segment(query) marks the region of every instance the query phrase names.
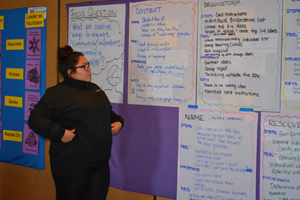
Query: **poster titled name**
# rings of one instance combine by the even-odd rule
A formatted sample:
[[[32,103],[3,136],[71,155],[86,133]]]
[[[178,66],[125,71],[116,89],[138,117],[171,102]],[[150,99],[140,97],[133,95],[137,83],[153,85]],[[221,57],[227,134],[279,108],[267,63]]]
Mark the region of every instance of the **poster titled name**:
[[[255,199],[256,169],[256,138],[257,116],[255,113],[235,113],[183,108],[181,107],[179,117],[178,176],[177,195],[177,199],[181,200],[192,199]]]

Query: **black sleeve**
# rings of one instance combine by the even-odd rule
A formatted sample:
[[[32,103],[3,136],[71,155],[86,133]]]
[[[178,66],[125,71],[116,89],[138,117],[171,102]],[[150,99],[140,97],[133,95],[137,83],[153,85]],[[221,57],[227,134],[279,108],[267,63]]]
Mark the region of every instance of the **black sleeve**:
[[[111,123],[118,122],[120,122],[122,125],[123,128],[124,124],[124,119],[120,116],[115,113],[112,109],[112,107],[110,104],[111,113],[110,111],[111,117]],[[107,100],[108,102],[109,100],[106,94],[105,93],[98,85],[94,84],[94,85],[97,89],[102,91],[105,96],[105,97]]]
[[[111,123],[118,122],[120,122],[122,124],[122,128],[124,125],[124,119],[120,116],[115,113],[112,109],[112,106],[111,108]]]
[[[41,136],[45,138],[60,142],[61,142],[61,138],[63,137],[65,130],[62,126],[62,125],[53,121],[54,110],[56,105],[58,101],[57,100],[53,94],[53,92],[49,92],[48,89],[45,95],[44,95],[31,112],[28,120],[28,124],[31,129],[36,133]]]

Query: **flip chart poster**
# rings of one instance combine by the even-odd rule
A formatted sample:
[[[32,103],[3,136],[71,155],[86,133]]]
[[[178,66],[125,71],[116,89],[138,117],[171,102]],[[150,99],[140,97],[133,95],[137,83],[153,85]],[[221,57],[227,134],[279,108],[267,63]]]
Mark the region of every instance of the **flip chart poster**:
[[[168,106],[177,106],[181,104],[195,104],[196,51],[197,33],[197,5],[196,1],[190,1],[186,2],[182,1],[146,1],[148,2],[130,3],[129,50],[128,77],[128,104],[138,104]]]
[[[177,193],[177,200],[196,199],[255,199],[256,195],[256,147],[257,113],[244,113],[224,112],[184,108],[180,108],[179,119],[178,174],[177,178],[178,182]]]
[[[257,1],[242,0],[236,1],[216,1],[218,0],[206,1],[202,0],[199,6],[200,13],[199,30],[199,64],[198,95],[197,100],[199,106],[207,106],[211,108],[217,108],[221,107],[225,108],[248,107],[261,111],[279,111],[280,89],[280,72],[281,32],[281,1],[267,0],[257,2]]]
[[[125,4],[113,4],[115,5],[95,6],[71,7],[68,8],[69,19],[68,26],[68,44],[76,51],[82,52],[90,64],[92,71],[92,81],[101,87],[105,92],[112,103],[123,103],[124,66],[124,46],[125,24]]]
[[[283,33],[283,39],[282,72],[282,97],[281,106],[282,112],[288,113],[295,112],[299,112],[300,108],[300,56],[300,2],[296,1],[286,0],[284,8]]]
[[[300,189],[300,120],[300,116],[270,114],[262,113],[261,130],[261,145],[262,149],[261,154],[261,170],[260,185],[261,189],[260,194],[261,195],[260,199],[270,199],[274,200],[293,199],[299,199]]]

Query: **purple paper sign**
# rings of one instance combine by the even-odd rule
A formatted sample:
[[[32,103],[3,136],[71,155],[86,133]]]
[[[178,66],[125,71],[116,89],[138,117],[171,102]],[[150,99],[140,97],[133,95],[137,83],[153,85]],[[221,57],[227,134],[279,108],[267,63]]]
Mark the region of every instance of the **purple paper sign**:
[[[2,142],[2,121],[0,121],[0,148],[1,150]]]
[[[31,130],[29,126],[26,124],[24,124],[23,144],[23,153],[27,153],[31,154],[38,155],[38,146],[39,136]]]
[[[39,90],[40,88],[40,60],[26,60],[26,74],[25,89],[34,89]]]
[[[2,50],[1,52],[2,46],[2,32],[0,30],[0,60],[2,56]]]
[[[2,94],[0,89],[0,117],[2,117],[2,109],[1,104],[2,106],[1,98],[2,100]]]
[[[28,29],[27,32],[27,41],[26,54],[26,58],[35,59],[40,59],[41,57],[41,29]]]
[[[29,116],[31,111],[40,99],[40,93],[36,92],[27,92],[26,90],[25,95],[25,107],[24,116],[25,120],[28,120]]]
[[[2,65],[0,60],[0,88],[2,88]],[[0,48],[1,48],[1,47],[0,46]]]

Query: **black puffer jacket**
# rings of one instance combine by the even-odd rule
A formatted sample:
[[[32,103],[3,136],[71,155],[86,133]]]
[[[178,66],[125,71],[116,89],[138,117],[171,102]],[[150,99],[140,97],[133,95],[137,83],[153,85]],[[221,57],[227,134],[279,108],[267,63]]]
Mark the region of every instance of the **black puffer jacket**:
[[[123,118],[113,112],[110,102],[104,92],[96,85],[92,83],[73,79],[67,80],[48,89],[45,94],[31,112],[28,123],[31,129],[36,133],[51,140],[50,151],[49,151],[51,158],[69,164],[76,165],[89,166],[98,165],[108,161],[110,157],[111,151],[112,136],[111,131],[111,123],[119,121],[123,126],[124,121]],[[66,129],[75,129],[75,136],[71,142],[63,143],[61,140]]]

